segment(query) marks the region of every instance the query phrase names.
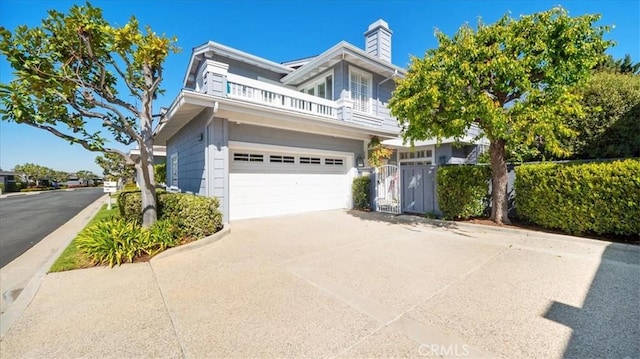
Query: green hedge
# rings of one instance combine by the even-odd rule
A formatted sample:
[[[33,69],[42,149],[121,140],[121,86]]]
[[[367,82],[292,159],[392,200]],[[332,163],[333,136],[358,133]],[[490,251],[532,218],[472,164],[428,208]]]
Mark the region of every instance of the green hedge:
[[[521,218],[544,227],[558,229],[574,234],[587,233],[629,235],[640,235],[640,160],[625,160],[605,163],[569,164],[547,164],[525,165],[516,168],[515,188],[516,192],[516,211]]]
[[[370,210],[370,186],[371,180],[369,176],[361,176],[363,177],[358,177],[353,180],[352,188],[354,208],[357,209]]]
[[[437,172],[437,186],[438,202],[439,208],[445,219],[464,219],[476,216],[486,215],[489,202],[489,182],[491,175],[491,170],[489,166],[469,165],[455,165],[451,166],[440,166]]]
[[[212,234],[222,228],[222,215],[219,210],[219,202],[217,198],[212,198],[180,193],[172,193],[161,191],[157,191],[158,205],[158,219],[169,221],[178,227],[182,237],[188,237],[201,238]],[[137,223],[141,223],[141,195],[139,190],[124,190],[119,193],[118,198],[118,206],[120,211],[121,217],[131,222]]]

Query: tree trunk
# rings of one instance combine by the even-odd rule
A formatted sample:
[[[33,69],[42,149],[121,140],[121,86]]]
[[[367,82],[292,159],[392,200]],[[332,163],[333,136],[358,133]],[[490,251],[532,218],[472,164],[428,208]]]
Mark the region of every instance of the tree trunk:
[[[508,179],[505,158],[505,142],[502,138],[497,140],[491,140],[490,145],[490,152],[492,175],[492,201],[491,220],[499,224],[507,224],[511,223],[508,217],[508,209],[507,186]]]
[[[142,97],[142,110],[140,113],[141,141],[139,141],[140,147],[140,159],[136,167],[142,198],[142,226],[148,228],[157,221],[157,208],[155,187],[153,146],[152,109],[153,94],[149,91],[145,91]],[[153,81],[149,67],[146,65],[142,68],[145,76],[145,84],[150,88]]]

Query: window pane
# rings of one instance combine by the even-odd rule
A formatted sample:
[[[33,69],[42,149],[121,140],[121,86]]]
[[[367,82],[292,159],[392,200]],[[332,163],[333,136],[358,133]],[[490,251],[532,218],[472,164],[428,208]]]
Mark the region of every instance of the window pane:
[[[331,75],[326,78],[326,89],[327,93],[325,98],[331,100],[333,99],[333,90],[332,77]]]
[[[322,83],[318,85],[318,97],[325,98],[326,94],[325,88],[325,84],[323,83]]]

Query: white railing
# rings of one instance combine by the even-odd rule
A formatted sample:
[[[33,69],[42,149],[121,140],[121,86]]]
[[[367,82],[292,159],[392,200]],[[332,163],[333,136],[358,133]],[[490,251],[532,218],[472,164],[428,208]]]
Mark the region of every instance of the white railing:
[[[233,74],[227,74],[227,94],[229,98],[234,98],[283,109],[306,113],[333,119],[337,119],[337,106],[335,102],[303,93],[294,90],[264,82],[251,79]]]

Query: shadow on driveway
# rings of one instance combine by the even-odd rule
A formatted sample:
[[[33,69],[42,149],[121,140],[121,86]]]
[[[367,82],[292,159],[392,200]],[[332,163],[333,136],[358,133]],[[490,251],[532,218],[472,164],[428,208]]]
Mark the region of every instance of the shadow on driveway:
[[[381,221],[393,224],[401,224],[413,226],[425,226],[433,228],[446,229],[460,229],[456,222],[433,219],[429,219],[413,215],[398,215],[380,212],[370,212],[358,210],[350,210],[346,212],[352,216],[367,221],[375,221],[379,222]]]
[[[631,250],[609,245],[603,253],[600,265],[595,275],[581,309],[560,302],[552,301],[544,317],[571,328],[573,332],[564,353],[564,358],[640,358],[640,294],[640,247]]]

